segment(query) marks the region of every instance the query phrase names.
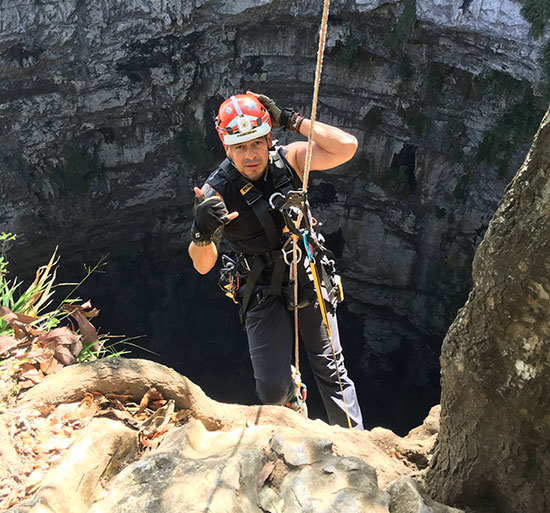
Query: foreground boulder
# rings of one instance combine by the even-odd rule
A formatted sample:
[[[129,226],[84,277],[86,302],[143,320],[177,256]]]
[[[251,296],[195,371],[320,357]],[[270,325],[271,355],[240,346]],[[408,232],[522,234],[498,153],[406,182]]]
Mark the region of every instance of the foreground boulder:
[[[26,392],[12,409],[20,412],[13,420],[6,414],[6,426],[24,425],[21,412],[34,412],[39,416],[65,403],[73,404],[83,398],[91,412],[92,397],[134,398],[142,412],[146,397],[163,397],[162,405],[147,419],[139,422],[127,411],[94,409],[95,414],[110,413],[102,418],[92,417],[63,456],[58,466],[51,468],[40,483],[36,483],[32,496],[7,510],[11,513],[116,513],[142,511],[147,513],[204,512],[258,513],[401,512],[451,513],[455,511],[434,502],[421,491],[416,494],[412,511],[410,493],[403,493],[401,484],[390,484],[400,477],[420,476],[428,463],[436,434],[437,408],[423,425],[403,439],[383,428],[362,432],[328,425],[321,421],[305,419],[290,409],[273,406],[244,406],[219,403],[210,399],[192,382],[167,367],[144,360],[111,359],[66,367]],[[411,482],[414,490],[422,490],[417,480]]]
[[[183,511],[194,513],[209,511],[238,513],[267,511],[271,512],[334,511],[387,513],[389,504],[389,496],[378,488],[375,469],[358,458],[333,456],[332,443],[328,440],[301,437],[293,438],[289,431],[273,435],[273,428],[261,426],[237,429],[230,432],[208,433],[199,421],[194,421],[175,431],[154,451],[146,458],[127,467],[112,483],[112,491],[107,498],[95,504],[89,513],[129,513],[134,511],[177,513]]]

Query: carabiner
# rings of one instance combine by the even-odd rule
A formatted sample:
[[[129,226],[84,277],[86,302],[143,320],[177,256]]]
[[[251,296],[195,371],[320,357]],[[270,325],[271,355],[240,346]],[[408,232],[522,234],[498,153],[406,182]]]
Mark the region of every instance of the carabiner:
[[[307,236],[309,232],[307,231],[309,230],[304,230],[302,235],[303,239],[303,244],[306,251],[307,256],[310,262],[314,261],[314,257],[312,252],[311,251],[309,242]]]
[[[222,268],[230,271],[234,270],[237,266],[237,262],[224,253],[222,256]]]
[[[285,205],[286,199],[285,195],[279,192],[274,192],[269,198],[269,204],[273,210],[281,210],[284,205]],[[278,200],[276,205],[275,200]]]
[[[293,258],[289,261],[288,257],[289,255],[293,255],[293,247],[288,248],[290,249],[285,249],[286,247],[292,239],[290,238],[289,238],[281,250],[283,255],[284,262],[289,266],[294,263],[294,259]],[[296,245],[296,250],[297,262],[301,261],[302,257],[302,251],[300,247]]]

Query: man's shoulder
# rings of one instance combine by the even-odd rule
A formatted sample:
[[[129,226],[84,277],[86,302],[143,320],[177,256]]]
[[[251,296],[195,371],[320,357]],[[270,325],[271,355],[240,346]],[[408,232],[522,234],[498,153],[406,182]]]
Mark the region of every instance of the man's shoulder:
[[[226,159],[221,162],[219,166],[213,171],[211,173],[206,180],[205,183],[209,184],[212,187],[216,188],[215,184],[222,184],[227,182],[228,178],[227,171],[228,165],[228,160]]]

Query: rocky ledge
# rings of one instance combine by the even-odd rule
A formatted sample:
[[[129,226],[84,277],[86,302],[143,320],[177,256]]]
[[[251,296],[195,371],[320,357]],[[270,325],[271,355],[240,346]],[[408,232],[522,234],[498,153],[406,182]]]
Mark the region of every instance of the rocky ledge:
[[[0,415],[1,454],[7,465],[1,478],[3,495],[0,499],[10,513],[117,513],[139,511],[154,513],[222,511],[246,513],[319,513],[333,511],[387,513],[396,511],[446,513],[460,513],[457,509],[446,507],[431,500],[421,486],[421,475],[429,462],[438,428],[439,409],[435,407],[423,425],[402,438],[385,429],[360,432],[327,425],[323,422],[309,420],[284,407],[246,406],[224,404],[211,400],[192,382],[167,367],[144,360],[111,359],[66,367],[30,389]],[[45,446],[34,452],[32,461],[23,457],[33,440],[48,437],[51,452],[57,455],[56,464],[46,464]],[[31,497],[18,502],[20,490]],[[54,436],[56,424],[62,424]]]

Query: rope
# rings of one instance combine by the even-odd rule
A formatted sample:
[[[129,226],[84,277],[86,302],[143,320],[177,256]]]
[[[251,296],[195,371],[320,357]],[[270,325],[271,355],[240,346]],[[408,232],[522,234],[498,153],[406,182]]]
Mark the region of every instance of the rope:
[[[318,95],[325,46],[330,0],[324,0],[319,39],[312,105],[304,170],[303,179],[304,203],[306,196],[308,186],[311,164],[314,129],[317,109]],[[346,402],[331,332],[326,311],[326,307],[322,295],[320,282],[314,262],[311,262],[316,283],[315,284],[319,305],[332,351],[334,362],[347,420],[348,428],[352,428],[350,416]],[[298,344],[299,346],[298,329],[297,286],[297,276],[295,273],[295,306],[294,310],[295,318],[295,343],[296,347],[295,352],[296,370],[299,375]],[[294,238],[294,244],[293,251],[296,251],[297,240]],[[294,261],[296,267],[296,258]]]
[[[317,110],[318,94],[321,76],[322,65],[325,46],[330,0],[324,0],[324,4],[321,22],[317,60],[315,75],[313,96],[309,130],[308,133],[308,141],[304,171],[303,182],[303,188],[304,192],[307,192],[311,164],[313,136]]]

